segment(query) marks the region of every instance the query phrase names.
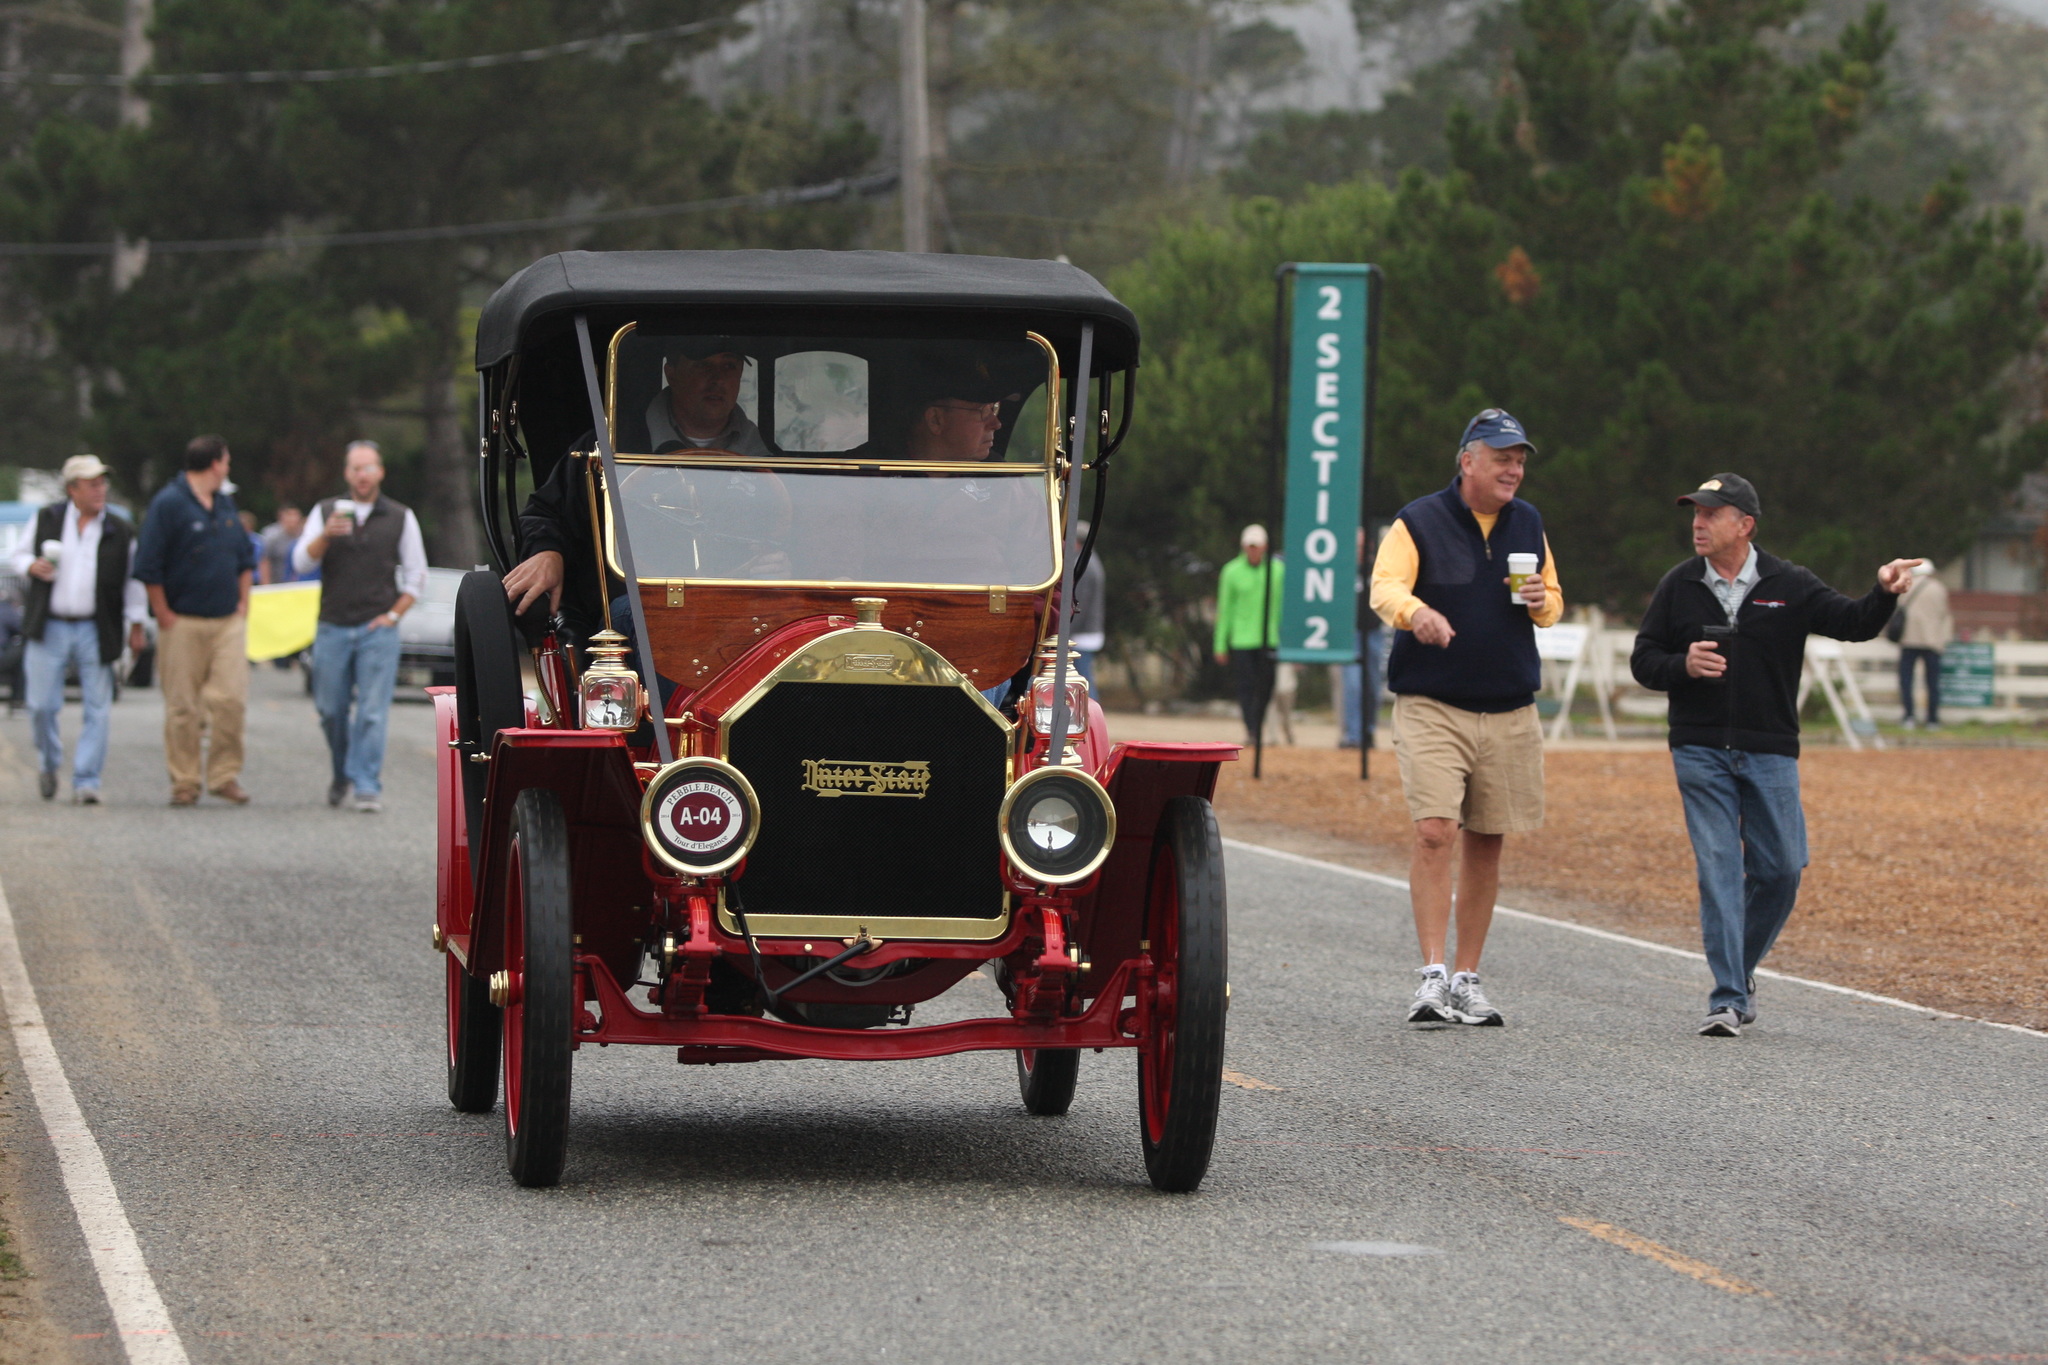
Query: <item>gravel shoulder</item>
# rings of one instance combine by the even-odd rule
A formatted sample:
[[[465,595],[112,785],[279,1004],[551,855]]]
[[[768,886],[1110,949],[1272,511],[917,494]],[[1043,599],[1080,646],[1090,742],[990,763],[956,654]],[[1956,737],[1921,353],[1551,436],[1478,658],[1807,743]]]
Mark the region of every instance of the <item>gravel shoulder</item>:
[[[2021,749],[1926,749],[1860,753],[1822,749],[1800,760],[1811,860],[1794,915],[1768,962],[1774,968],[1980,1017],[2044,1030],[2048,1020],[2048,753]],[[1509,839],[1503,865],[1503,903],[1698,950],[1694,871],[1669,758],[1663,750],[1593,751],[1566,748],[1550,750],[1546,760],[1547,825],[1540,835]],[[1300,748],[1268,750],[1262,779],[1253,781],[1249,761],[1225,766],[1218,809],[1230,835],[1404,877],[1410,827],[1393,753],[1375,753],[1371,781],[1359,781],[1356,752]]]

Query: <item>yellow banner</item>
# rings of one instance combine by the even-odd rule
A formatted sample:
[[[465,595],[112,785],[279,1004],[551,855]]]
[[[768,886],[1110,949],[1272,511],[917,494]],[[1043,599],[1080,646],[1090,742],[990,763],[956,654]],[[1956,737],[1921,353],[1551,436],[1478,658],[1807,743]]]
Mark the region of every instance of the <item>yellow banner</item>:
[[[308,648],[313,644],[317,629],[321,584],[314,582],[260,586],[252,588],[247,623],[247,657],[255,663],[290,656]]]

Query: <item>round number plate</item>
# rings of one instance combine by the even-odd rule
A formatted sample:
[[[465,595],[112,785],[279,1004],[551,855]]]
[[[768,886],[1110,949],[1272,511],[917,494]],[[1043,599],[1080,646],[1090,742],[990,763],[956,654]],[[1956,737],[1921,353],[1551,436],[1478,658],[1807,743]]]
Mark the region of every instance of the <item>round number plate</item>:
[[[657,858],[680,871],[702,876],[724,871],[737,864],[751,846],[758,823],[758,805],[749,782],[735,768],[712,758],[693,758],[678,761],[653,777],[642,804],[643,831]]]

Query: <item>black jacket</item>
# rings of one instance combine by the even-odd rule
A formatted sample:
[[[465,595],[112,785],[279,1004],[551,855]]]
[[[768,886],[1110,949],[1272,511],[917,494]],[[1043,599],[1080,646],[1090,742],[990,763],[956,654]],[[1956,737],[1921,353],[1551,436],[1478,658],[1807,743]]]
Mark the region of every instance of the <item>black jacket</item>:
[[[1704,579],[1705,560],[1692,557],[1668,572],[1658,585],[1638,633],[1631,660],[1632,675],[1642,687],[1670,693],[1670,746],[1696,745],[1795,756],[1799,753],[1797,698],[1808,634],[1852,641],[1875,639],[1894,611],[1898,599],[1880,585],[1858,600],[1833,590],[1808,569],[1758,551],[1758,578],[1737,614],[1737,637],[1723,644],[1731,665],[1720,680],[1695,679],[1684,671],[1687,648],[1705,637],[1703,626],[1728,622],[1724,610]]]
[[[111,664],[121,655],[126,583],[130,575],[131,526],[124,518],[110,509],[103,512],[95,571],[94,617],[101,661]],[[53,586],[51,582],[30,577],[25,600],[22,629],[25,638],[39,642],[44,638]],[[69,502],[67,498],[47,505],[37,511],[31,543],[39,548],[44,541],[60,539]]]

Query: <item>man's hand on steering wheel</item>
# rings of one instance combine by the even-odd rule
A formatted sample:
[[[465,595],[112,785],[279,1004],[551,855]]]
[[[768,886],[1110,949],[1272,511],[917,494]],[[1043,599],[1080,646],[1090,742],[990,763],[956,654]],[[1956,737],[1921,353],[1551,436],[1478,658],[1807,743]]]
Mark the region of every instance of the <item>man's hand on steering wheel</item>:
[[[540,551],[525,560],[504,577],[503,585],[515,615],[522,615],[543,595],[547,596],[550,615],[559,610],[564,574],[564,561],[561,552]]]

